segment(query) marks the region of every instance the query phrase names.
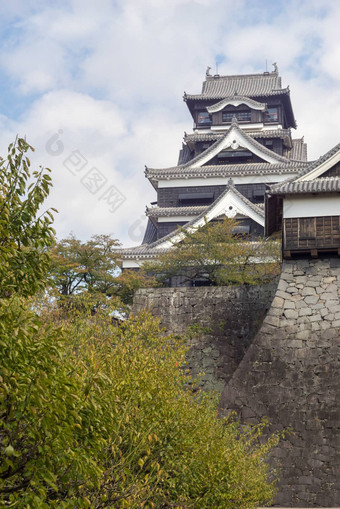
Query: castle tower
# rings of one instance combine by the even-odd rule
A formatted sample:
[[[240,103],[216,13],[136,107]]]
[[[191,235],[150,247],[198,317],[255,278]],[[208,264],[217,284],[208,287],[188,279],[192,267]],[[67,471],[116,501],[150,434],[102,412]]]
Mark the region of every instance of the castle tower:
[[[292,139],[292,131],[296,126],[290,98],[290,89],[282,87],[276,64],[274,71],[256,74],[225,76],[207,74],[200,94],[184,94],[184,99],[193,120],[193,133],[185,134],[177,166],[159,169],[146,167],[145,174],[157,193],[157,201],[147,208],[148,222],[142,246],[122,250],[123,268],[137,268],[147,259],[155,257],[175,243],[179,227],[198,226],[214,219],[233,217],[238,220],[237,232],[248,236],[252,239],[264,234],[265,220],[264,207],[265,193],[269,185],[282,183],[288,178],[296,177],[307,165],[307,150],[303,139]]]

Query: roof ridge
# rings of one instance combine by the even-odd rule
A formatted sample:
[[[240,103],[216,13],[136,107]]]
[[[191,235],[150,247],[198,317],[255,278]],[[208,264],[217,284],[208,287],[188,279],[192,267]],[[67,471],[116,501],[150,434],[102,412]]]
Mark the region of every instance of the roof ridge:
[[[273,77],[275,76],[279,78],[278,72],[274,71],[270,71],[272,72],[254,73],[247,74],[229,75],[218,75],[206,76],[206,81],[215,80],[226,78],[232,78],[230,79],[237,78],[251,78],[255,78],[260,76],[263,77]]]
[[[297,194],[302,193],[325,192],[339,192],[340,188],[340,177],[324,177],[322,178],[316,178],[312,180],[306,181],[296,181],[296,179],[291,179],[279,184],[271,185],[268,194]]]

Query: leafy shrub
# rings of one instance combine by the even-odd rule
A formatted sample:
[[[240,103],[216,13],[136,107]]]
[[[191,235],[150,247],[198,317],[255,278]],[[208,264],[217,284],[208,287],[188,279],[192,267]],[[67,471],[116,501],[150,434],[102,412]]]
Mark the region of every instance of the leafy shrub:
[[[216,400],[210,395],[202,394],[198,397],[184,387],[183,365],[185,350],[177,339],[163,336],[154,319],[148,315],[129,320],[120,327],[114,327],[109,316],[98,314],[90,318],[70,318],[63,322],[64,333],[47,323],[53,319],[51,313],[41,322],[13,304],[4,308],[1,323],[1,365],[5,367],[2,374],[1,413],[1,466],[0,501],[11,507],[95,507],[149,507],[250,508],[269,501],[273,493],[273,485],[268,481],[269,469],[263,460],[268,450],[277,440],[276,435],[261,446],[258,441],[264,425],[241,431],[239,422],[217,419]]]

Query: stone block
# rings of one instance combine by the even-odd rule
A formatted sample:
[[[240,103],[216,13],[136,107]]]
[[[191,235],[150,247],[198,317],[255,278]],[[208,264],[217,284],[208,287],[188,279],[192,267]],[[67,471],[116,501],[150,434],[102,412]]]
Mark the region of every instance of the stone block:
[[[322,318],[320,313],[317,313],[310,316],[310,320],[311,322],[322,321]]]
[[[289,348],[296,348],[298,349],[303,347],[303,341],[300,339],[294,339],[287,342],[286,346]],[[297,334],[299,334],[298,332]]]
[[[299,316],[307,316],[312,315],[312,310],[308,307],[304,307],[306,308],[301,308],[299,311]]]
[[[300,340],[308,340],[310,338],[310,334],[311,334],[309,330],[301,330],[303,331],[299,331],[296,335],[296,338]]]
[[[294,309],[285,309],[284,314],[285,315],[287,319],[294,319],[298,318],[298,312]]]
[[[316,304],[319,300],[319,296],[313,295],[308,295],[304,300],[306,304]]]
[[[320,286],[320,282],[319,281],[315,281],[315,278],[311,279],[306,281],[308,282],[305,283],[305,287],[311,287],[315,288]]]
[[[282,308],[284,304],[284,299],[276,296],[277,297],[274,297],[273,301],[271,306],[275,308]]]
[[[336,305],[330,305],[332,306],[328,308],[331,313],[335,313],[340,312],[340,305],[338,304],[334,304]]]
[[[285,291],[288,286],[288,283],[285,281],[281,279],[280,279],[277,289],[278,287],[278,290]]]
[[[326,292],[322,294],[322,299],[326,301],[329,300],[338,300],[338,294],[335,292]]]
[[[295,303],[296,310],[297,309],[299,309],[308,307],[308,305],[303,301],[305,300],[301,300]]]
[[[301,294],[301,295],[308,296],[314,296],[315,294],[316,293],[314,288],[310,287],[306,287],[302,289]]]
[[[295,284],[292,286],[287,287],[286,292],[287,293],[291,294],[295,294],[299,292],[298,291]]]
[[[294,302],[292,301],[285,301],[284,304],[284,309],[295,309],[296,306]]]
[[[269,316],[267,315],[264,320],[264,323],[275,326],[279,326],[279,318],[274,316]]]
[[[337,278],[333,276],[327,276],[329,277],[324,277],[323,279],[323,283],[328,284],[333,283]]]
[[[296,283],[301,284],[299,283],[305,284],[307,281],[307,276],[299,276],[295,277],[295,279]]]

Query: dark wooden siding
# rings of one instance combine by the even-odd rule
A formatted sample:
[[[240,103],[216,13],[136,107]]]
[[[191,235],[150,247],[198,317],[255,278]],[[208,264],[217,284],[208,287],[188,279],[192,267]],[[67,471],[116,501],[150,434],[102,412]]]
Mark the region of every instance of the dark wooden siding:
[[[183,187],[163,188],[159,188],[157,195],[158,207],[175,207],[179,206],[179,195],[187,193],[189,194],[196,193],[214,193],[214,200],[220,196],[223,192],[227,186],[222,185],[220,186],[193,186]],[[195,206],[194,200],[191,206]]]
[[[266,217],[265,226],[266,228],[265,235],[269,236],[278,231],[282,230],[282,224],[283,202],[283,197],[275,195],[274,196],[270,196],[266,198],[266,202],[265,209]]]
[[[179,195],[186,193],[214,193],[214,201],[222,194],[226,187],[225,185],[218,186],[196,186],[165,188],[159,188],[157,195],[158,207],[175,207],[179,206]],[[266,184],[258,183],[252,184],[239,184],[235,185],[236,189],[249,200],[254,203],[264,203],[264,198],[260,200],[260,196],[264,195],[267,187]],[[193,201],[192,206],[196,205]]]
[[[340,177],[340,163],[338,163],[335,165],[330,169],[326,172],[320,176],[321,178],[326,177]]]
[[[340,216],[326,216],[324,217],[300,218],[288,218],[284,219],[284,251],[297,252],[307,252],[311,250],[335,251],[340,248]]]
[[[177,229],[178,227],[183,226],[187,223],[185,222],[165,222],[163,223],[158,223],[157,228],[157,237],[158,239],[162,238]]]
[[[251,238],[256,238],[260,237],[264,235],[264,228],[256,222],[250,218],[246,218],[242,219],[238,219],[237,222],[240,225],[245,226],[249,226],[249,234]],[[159,239],[172,232],[178,228],[179,226],[183,226],[187,222],[169,222],[161,223],[161,222],[157,224],[157,238]]]
[[[271,139],[265,138],[255,138],[256,141],[270,150],[277,154],[282,156],[283,154],[283,143],[282,139],[278,138],[269,138]]]

